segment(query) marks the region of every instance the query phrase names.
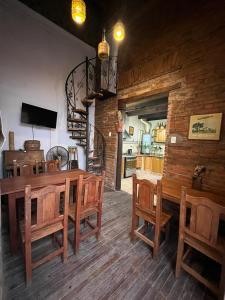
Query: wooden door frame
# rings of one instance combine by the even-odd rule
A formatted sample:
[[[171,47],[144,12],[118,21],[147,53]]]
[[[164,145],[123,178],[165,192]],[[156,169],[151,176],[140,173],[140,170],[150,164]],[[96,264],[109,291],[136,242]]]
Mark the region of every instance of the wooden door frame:
[[[169,99],[169,93],[172,91],[181,87],[181,83],[179,82],[175,84],[167,87],[166,88],[151,90],[147,92],[138,95],[127,97],[122,98],[122,97],[118,99],[118,111],[122,111],[125,110],[126,104],[136,102],[147,99],[147,98],[156,96],[159,97],[163,97],[167,96]],[[122,154],[122,150],[123,142],[122,138],[123,134],[120,132],[119,134],[118,132],[117,147],[117,151],[116,176],[116,180],[115,189],[117,190],[121,190],[121,174]]]

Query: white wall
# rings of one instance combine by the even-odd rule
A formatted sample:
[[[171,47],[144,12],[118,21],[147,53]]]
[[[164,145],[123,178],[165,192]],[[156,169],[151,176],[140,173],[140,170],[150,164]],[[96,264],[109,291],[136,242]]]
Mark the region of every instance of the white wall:
[[[2,114],[3,129],[6,140],[2,149],[8,149],[8,130],[15,131],[15,149],[23,148],[24,141],[28,139],[32,139],[32,131],[31,126],[20,123],[21,106],[22,102],[28,103],[52,110],[58,111],[57,129],[50,129],[38,127],[34,127],[34,131],[35,139],[40,140],[42,149],[47,152],[51,146],[60,145],[67,147],[70,145],[75,145],[75,141],[71,140],[67,131],[66,117],[65,82],[67,76],[72,68],[85,59],[85,55],[91,58],[95,56],[95,49],[89,46],[51,22],[36,13],[18,1],[14,0],[0,0],[0,110]],[[84,153],[82,148],[79,148],[79,153],[80,167],[84,169]],[[90,119],[93,124],[94,121],[94,107],[92,107]],[[2,163],[0,169],[2,175]]]
[[[132,149],[132,152],[137,154],[140,149],[138,147],[138,143],[140,143],[140,130],[143,130],[144,132],[145,126],[138,118],[138,116],[129,116],[125,115],[124,122],[125,120],[124,129],[126,129],[128,133],[129,131],[129,126],[135,127],[134,128],[134,134],[132,137],[128,138],[125,140],[123,140],[123,153],[127,153],[128,151],[128,149]]]

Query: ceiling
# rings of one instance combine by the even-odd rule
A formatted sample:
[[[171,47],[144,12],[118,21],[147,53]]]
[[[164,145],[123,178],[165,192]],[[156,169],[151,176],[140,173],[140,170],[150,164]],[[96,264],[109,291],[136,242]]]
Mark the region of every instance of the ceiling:
[[[71,15],[71,0],[19,0],[29,7],[71,33],[90,45],[96,47],[101,38],[103,27],[109,32],[112,28],[116,21],[120,19],[124,22],[126,30],[126,37],[120,48],[120,56],[124,69],[129,68],[129,64],[133,63],[138,57],[137,53],[141,50],[143,58],[147,52],[147,48],[145,52],[146,41],[150,41],[156,37],[159,37],[168,32],[172,26],[177,28],[188,18],[190,19],[193,15],[197,15],[201,16],[201,9],[209,0],[190,0],[186,1],[182,0],[173,0],[169,1],[161,0],[140,0],[136,1],[124,0],[85,0],[87,9],[87,17],[85,23],[81,26],[76,25],[73,21]]]
[[[82,26],[78,26],[72,19],[71,14],[71,0],[18,0],[21,2],[48,19],[88,44],[96,48],[96,46],[101,37],[102,27],[102,9],[100,4],[98,0],[86,0],[87,13],[87,17],[85,22]]]

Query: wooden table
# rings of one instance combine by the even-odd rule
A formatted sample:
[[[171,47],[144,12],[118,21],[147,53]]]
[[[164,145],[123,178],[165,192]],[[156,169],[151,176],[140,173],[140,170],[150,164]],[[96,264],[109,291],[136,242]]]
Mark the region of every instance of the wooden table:
[[[37,175],[29,176],[20,176],[11,178],[1,179],[0,184],[1,195],[8,195],[9,220],[10,238],[10,243],[12,254],[17,254],[18,242],[17,224],[16,207],[16,194],[24,192],[26,185],[31,185],[33,189],[37,188],[41,188],[53,184],[63,184],[66,178],[73,178],[75,183],[77,180],[79,175],[83,174],[85,178],[86,177],[91,174],[79,169],[74,170],[70,170],[60,171],[49,173],[45,173]]]
[[[205,191],[192,189],[190,183],[189,185],[178,180],[166,178],[162,178],[162,195],[163,199],[165,199],[177,204],[180,205],[181,198],[181,194],[182,186],[188,187],[187,188],[187,193],[190,195],[198,197],[203,197],[208,198],[214,202],[224,207],[225,205],[225,196],[212,192]]]

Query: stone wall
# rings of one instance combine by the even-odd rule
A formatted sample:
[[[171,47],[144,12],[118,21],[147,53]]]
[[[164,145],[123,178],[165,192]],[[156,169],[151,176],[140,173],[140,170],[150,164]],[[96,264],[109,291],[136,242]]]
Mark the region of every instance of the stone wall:
[[[214,3],[206,4],[193,15],[180,23],[175,23],[169,26],[170,30],[165,31],[162,35],[153,40],[149,39],[144,49],[146,55],[142,55],[141,47],[138,51],[132,65],[120,69],[119,78],[119,90],[117,99],[110,99],[100,103],[96,111],[97,122],[102,124],[105,134],[111,130],[114,138],[107,138],[109,143],[107,161],[108,161],[107,172],[108,181],[113,188],[115,180],[117,140],[113,122],[115,122],[117,100],[126,102],[135,97],[137,98],[169,91],[167,138],[165,159],[164,176],[181,177],[185,180],[190,181],[194,168],[197,164],[203,164],[208,168],[204,182],[204,188],[225,192],[225,116],[223,116],[221,131],[221,137],[219,141],[188,140],[188,133],[190,116],[194,114],[204,114],[221,112],[225,113],[225,15],[222,2],[215,1]],[[178,143],[174,145],[170,144],[170,135],[176,135]],[[119,60],[127,58],[122,54],[129,52],[123,51]]]

